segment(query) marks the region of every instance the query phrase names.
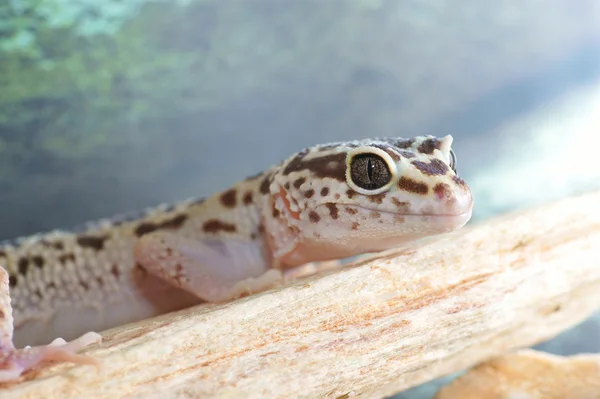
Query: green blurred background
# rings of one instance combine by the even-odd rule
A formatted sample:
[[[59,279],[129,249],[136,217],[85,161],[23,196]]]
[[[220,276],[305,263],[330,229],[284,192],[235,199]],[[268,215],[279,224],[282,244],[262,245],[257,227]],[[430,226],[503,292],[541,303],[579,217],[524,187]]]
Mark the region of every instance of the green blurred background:
[[[476,201],[474,221],[600,186],[600,167],[584,163],[597,153],[600,106],[600,7],[595,0],[565,0],[484,2],[480,0],[189,0],[185,1],[115,0],[2,0],[0,10],[0,238],[9,238],[75,224],[186,197],[208,195],[311,144],[373,136],[454,135],[460,173],[472,184]],[[600,349],[590,338],[600,330],[597,317],[576,330],[546,344],[545,349],[561,353]],[[401,397],[430,398],[436,383],[405,392]]]

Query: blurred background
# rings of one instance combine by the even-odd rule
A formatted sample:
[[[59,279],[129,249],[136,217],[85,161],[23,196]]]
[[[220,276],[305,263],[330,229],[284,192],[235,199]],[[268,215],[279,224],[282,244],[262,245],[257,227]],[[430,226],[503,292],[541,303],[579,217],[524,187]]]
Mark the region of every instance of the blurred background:
[[[56,228],[68,228],[86,221],[186,197],[208,195],[262,169],[307,146],[324,142],[377,136],[454,135],[459,173],[472,185],[476,202],[474,221],[600,187],[600,3],[594,0],[508,0],[490,3],[479,0],[246,0],[1,0],[0,11],[0,240]],[[538,347],[561,355],[599,350],[600,315]],[[396,398],[430,398],[447,377],[406,391]]]

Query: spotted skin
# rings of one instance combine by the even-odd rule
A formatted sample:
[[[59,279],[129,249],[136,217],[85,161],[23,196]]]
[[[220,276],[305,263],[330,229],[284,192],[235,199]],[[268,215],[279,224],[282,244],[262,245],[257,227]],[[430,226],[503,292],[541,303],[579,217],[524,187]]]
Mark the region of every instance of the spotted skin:
[[[463,226],[470,219],[473,202],[469,187],[455,172],[451,136],[440,138],[426,136],[407,139],[397,138],[369,139],[320,145],[303,150],[274,166],[206,199],[192,199],[147,209],[138,214],[93,222],[73,231],[53,231],[18,239],[0,246],[0,297],[0,382],[14,380],[24,371],[46,360],[83,362],[89,359],[73,353],[99,338],[94,336],[61,345],[39,346],[34,361],[12,346],[12,313],[14,317],[15,344],[41,344],[58,335],[72,339],[89,330],[100,330],[206,301],[225,301],[282,284],[286,273],[309,265],[392,248],[420,238],[448,232]],[[10,285],[11,301],[7,301]]]

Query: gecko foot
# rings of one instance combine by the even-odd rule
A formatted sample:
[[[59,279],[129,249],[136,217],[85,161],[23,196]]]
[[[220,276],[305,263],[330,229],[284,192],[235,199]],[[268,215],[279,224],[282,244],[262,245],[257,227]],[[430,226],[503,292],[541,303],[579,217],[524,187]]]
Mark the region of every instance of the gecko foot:
[[[63,338],[58,338],[48,345],[44,345],[19,349],[0,347],[0,383],[13,381],[19,378],[23,372],[35,368],[41,364],[48,361],[69,362],[80,364],[98,364],[98,360],[90,356],[77,354],[76,352],[92,344],[100,342],[102,339],[100,335],[94,332],[89,332],[74,340],[67,343]]]
[[[261,276],[254,278],[249,278],[239,282],[229,289],[223,291],[222,294],[225,299],[238,298],[247,295],[251,295],[256,292],[260,292],[278,285],[282,284],[283,280],[283,276],[282,272],[276,269],[270,269]]]

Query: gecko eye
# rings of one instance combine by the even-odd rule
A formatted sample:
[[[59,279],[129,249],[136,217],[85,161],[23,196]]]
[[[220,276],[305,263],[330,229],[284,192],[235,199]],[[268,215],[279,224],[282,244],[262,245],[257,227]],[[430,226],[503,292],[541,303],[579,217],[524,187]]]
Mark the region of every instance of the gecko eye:
[[[381,188],[388,184],[392,178],[392,173],[391,173],[387,163],[383,158],[376,154],[370,153],[356,154],[350,161],[350,178],[355,185],[365,190],[376,190]]]
[[[456,173],[456,169],[457,159],[455,154],[453,150],[451,148],[449,152],[450,154],[450,163],[449,165],[452,170]]]

